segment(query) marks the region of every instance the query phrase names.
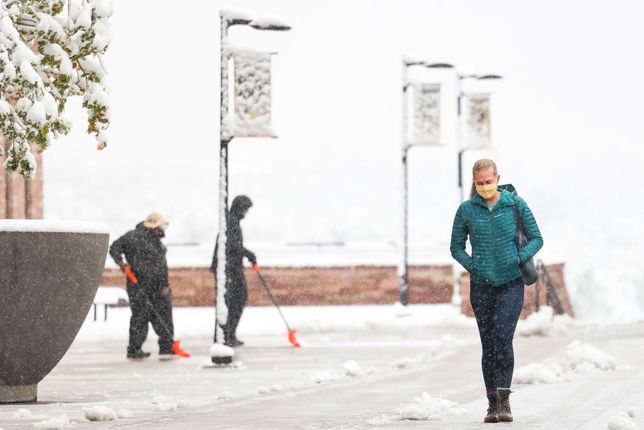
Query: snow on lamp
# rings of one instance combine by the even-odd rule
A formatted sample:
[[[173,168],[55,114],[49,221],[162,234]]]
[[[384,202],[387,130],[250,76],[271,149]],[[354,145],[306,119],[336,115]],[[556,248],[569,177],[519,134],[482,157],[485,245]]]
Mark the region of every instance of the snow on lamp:
[[[413,134],[410,141],[412,145],[428,146],[435,145],[440,145],[441,141],[441,114],[440,116],[441,104],[440,100],[441,94],[441,85],[431,83],[413,84],[412,102],[413,114],[411,118],[412,123],[411,130]]]
[[[234,94],[233,136],[238,137],[274,137],[271,125],[271,53],[247,50],[236,50],[233,54],[235,77]]]
[[[490,109],[490,93],[475,93],[473,94],[465,94],[462,100],[464,117],[462,122],[464,141],[463,143],[465,148],[487,148],[491,146]]]

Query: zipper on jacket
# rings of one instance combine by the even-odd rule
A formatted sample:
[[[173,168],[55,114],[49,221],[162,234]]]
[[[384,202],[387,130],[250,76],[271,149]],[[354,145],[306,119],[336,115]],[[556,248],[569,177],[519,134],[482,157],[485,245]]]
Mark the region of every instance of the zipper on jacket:
[[[495,208],[492,209],[492,211],[488,211],[489,213],[489,218],[491,226],[492,236],[493,258],[493,273],[497,273],[496,266],[497,259],[496,256],[496,239],[495,241],[496,233],[493,212],[496,207],[497,206],[495,204]],[[488,281],[493,282],[491,279]]]

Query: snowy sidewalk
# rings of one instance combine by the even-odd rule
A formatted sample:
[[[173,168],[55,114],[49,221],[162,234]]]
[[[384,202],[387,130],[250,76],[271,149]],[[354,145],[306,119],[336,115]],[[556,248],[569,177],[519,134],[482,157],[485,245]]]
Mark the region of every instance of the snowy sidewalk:
[[[478,429],[485,408],[481,375],[478,336],[474,325],[445,307],[413,307],[411,316],[392,318],[392,306],[285,309],[287,317],[292,319],[304,348],[290,348],[283,329],[272,328],[271,309],[249,309],[239,333],[248,345],[237,349],[234,368],[208,368],[211,328],[204,327],[212,310],[178,309],[175,316],[185,347],[194,357],[161,363],[157,358],[154,339],[150,339],[144,348],[154,353],[150,359],[135,363],[125,360],[126,308],[105,326],[88,324],[61,363],[39,386],[39,404],[0,406],[0,427],[4,429],[59,428],[97,429],[120,428],[151,429],[348,429]],[[517,337],[517,369],[534,363],[531,375],[535,382],[550,368],[563,369],[558,383],[514,386],[513,407],[516,429],[606,429],[610,421],[613,429],[644,428],[644,364],[640,358],[644,347],[644,324],[600,329],[574,325],[551,330],[549,336]],[[85,417],[108,418],[120,415],[116,421],[91,422]],[[584,342],[570,350],[574,338]],[[305,313],[316,325],[305,323]],[[629,409],[635,418],[625,418]],[[587,343],[599,349],[584,348]]]

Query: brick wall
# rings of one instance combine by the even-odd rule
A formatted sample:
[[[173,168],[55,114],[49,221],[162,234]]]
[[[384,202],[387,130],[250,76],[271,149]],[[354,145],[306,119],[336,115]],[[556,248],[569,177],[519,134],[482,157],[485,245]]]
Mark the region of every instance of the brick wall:
[[[538,310],[540,306],[554,304],[549,302],[547,295],[547,288],[544,277],[542,275],[534,286],[526,286],[524,296],[524,305],[521,318],[526,318],[529,314]],[[548,265],[546,267],[551,279],[551,283],[565,313],[574,317],[574,311],[565,285],[564,276],[564,263]],[[468,316],[474,316],[469,297],[470,289],[470,284],[469,273],[465,273],[461,276],[460,283],[460,288],[462,299],[461,309],[464,314]]]
[[[393,303],[399,299],[399,287],[396,267],[382,266],[356,266],[354,267],[318,267],[300,268],[266,267],[261,269],[278,303],[286,305],[353,304]],[[214,282],[212,274],[208,268],[171,268],[169,274],[173,297],[173,304],[177,306],[211,306],[214,302]],[[454,280],[451,266],[412,266],[409,271],[410,293],[410,303],[446,303],[451,301]],[[271,303],[256,274],[250,269],[246,269],[246,277],[249,287],[249,305],[270,305]],[[101,285],[125,286],[125,276],[117,269],[105,269]]]
[[[7,173],[4,168],[4,162],[6,159],[6,153],[9,149],[11,145],[5,143],[0,134],[0,143],[5,149],[5,156],[0,157],[0,219],[43,219],[43,170],[42,155],[37,147],[33,146],[32,151],[36,159],[37,167],[36,175],[30,180],[26,180],[17,172],[11,173]]]
[[[287,305],[336,305],[359,304],[382,304],[393,303],[399,300],[399,287],[396,267],[385,266],[355,266],[351,267],[316,267],[300,268],[266,267],[261,270],[279,304]],[[451,303],[454,279],[451,265],[440,266],[412,266],[409,270],[410,292],[410,303]],[[214,280],[208,268],[172,268],[169,273],[174,306],[212,306],[214,302]],[[554,264],[546,266],[555,291],[565,313],[575,316],[564,282],[564,264]],[[541,277],[535,286],[526,287],[522,319],[548,302],[546,285]],[[249,305],[264,306],[272,304],[256,274],[250,269],[246,269],[246,277],[249,287]],[[464,314],[473,316],[469,298],[469,274],[465,273],[460,280],[460,289],[463,301],[461,307]],[[106,269],[100,285],[125,286],[125,276],[117,269]]]

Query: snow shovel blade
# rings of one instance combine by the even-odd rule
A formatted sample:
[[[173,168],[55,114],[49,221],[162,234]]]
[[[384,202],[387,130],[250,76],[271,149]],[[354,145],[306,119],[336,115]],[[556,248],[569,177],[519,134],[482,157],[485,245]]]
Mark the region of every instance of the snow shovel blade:
[[[296,339],[296,329],[291,329],[286,320],[280,309],[279,305],[275,299],[268,284],[260,272],[260,268],[257,264],[253,264],[253,269],[257,274],[269,297],[274,305],[278,311],[288,331],[288,340],[293,346],[297,348],[302,347]]]
[[[288,334],[288,338],[289,342],[295,347],[298,348],[302,347],[296,339],[296,330],[294,329],[289,329]]]
[[[172,345],[172,351],[177,355],[181,357],[188,358],[190,357],[190,354],[181,348],[180,344],[180,340],[175,340]]]

